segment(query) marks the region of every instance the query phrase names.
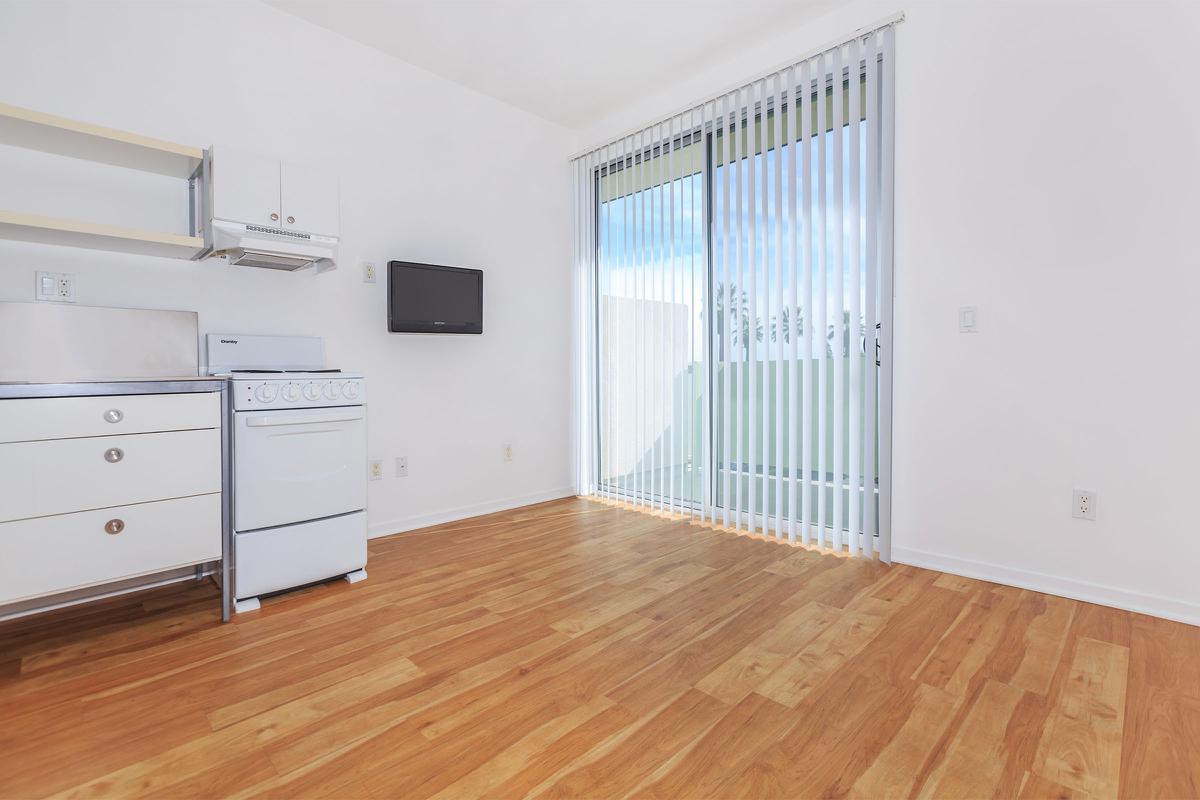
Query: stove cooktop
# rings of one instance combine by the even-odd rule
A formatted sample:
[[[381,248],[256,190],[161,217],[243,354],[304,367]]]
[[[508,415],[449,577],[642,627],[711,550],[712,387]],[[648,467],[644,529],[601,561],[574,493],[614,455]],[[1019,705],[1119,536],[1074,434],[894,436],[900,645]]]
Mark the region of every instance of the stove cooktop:
[[[311,374],[342,373],[341,369],[265,369],[236,369],[230,370],[230,374],[236,375],[243,374]]]

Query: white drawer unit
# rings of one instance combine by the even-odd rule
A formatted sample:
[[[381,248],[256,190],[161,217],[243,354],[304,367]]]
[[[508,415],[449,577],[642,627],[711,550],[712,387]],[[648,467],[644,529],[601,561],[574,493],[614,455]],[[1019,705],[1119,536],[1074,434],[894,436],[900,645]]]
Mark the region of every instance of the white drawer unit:
[[[224,478],[227,456],[224,422],[227,386],[220,380],[166,379],[99,383],[51,384],[0,384],[0,619],[202,574],[198,567],[219,561],[226,575],[222,586],[223,616],[228,617],[229,600],[226,552],[229,514]]]
[[[220,429],[183,431],[0,444],[0,522],[5,521],[221,492]]]
[[[212,494],[2,523],[0,525],[0,603],[8,603],[98,585],[120,578],[140,576],[221,558],[221,494]]]
[[[221,424],[220,394],[213,392],[194,393],[9,399],[0,402],[0,442],[12,442],[212,428],[219,428]]]

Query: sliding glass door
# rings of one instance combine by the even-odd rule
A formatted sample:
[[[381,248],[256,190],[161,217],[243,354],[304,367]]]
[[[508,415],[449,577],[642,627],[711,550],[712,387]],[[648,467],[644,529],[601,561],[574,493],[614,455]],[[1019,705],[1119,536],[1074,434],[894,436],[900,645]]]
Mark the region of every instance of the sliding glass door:
[[[684,512],[739,529],[887,558],[890,424],[891,216],[891,28],[885,28],[787,68],[597,150],[576,162],[580,333],[581,489],[644,506]]]
[[[598,337],[599,445],[597,451],[599,483],[604,490],[641,503],[681,507],[701,501],[709,470],[703,460],[703,355],[705,344],[706,253],[704,139],[700,132],[663,132],[664,140],[648,142],[626,157],[603,166],[595,175],[597,202],[596,264]]]
[[[840,138],[832,131],[776,146],[775,131],[791,129],[786,105],[778,120],[774,110],[740,124],[740,137],[723,127],[714,136],[712,247],[712,310],[714,350],[714,500],[719,515],[752,530],[793,519],[849,523],[852,504],[870,504],[862,513],[877,514],[878,468],[857,472],[853,485],[849,473],[852,449],[878,465],[877,426],[872,426],[870,442],[857,437],[851,421],[863,417],[863,408],[878,409],[878,371],[875,323],[867,330],[867,319],[879,320],[878,297],[873,293],[867,310],[866,217],[853,212],[851,176],[858,178],[858,197],[865,197],[867,123],[844,123]],[[804,175],[827,177],[814,188],[826,198],[813,204],[810,185],[796,190]],[[841,190],[838,198],[828,180],[840,171]],[[794,267],[807,252],[809,267]],[[859,253],[853,260],[837,255],[841,254]]]

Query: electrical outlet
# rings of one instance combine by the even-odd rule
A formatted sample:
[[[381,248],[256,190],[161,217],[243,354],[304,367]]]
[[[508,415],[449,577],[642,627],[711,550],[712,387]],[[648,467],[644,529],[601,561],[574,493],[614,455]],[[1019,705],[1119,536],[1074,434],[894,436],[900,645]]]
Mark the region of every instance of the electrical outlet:
[[[35,298],[42,301],[61,302],[75,302],[76,298],[75,274],[39,271],[36,274]]]
[[[377,283],[377,272],[376,265],[371,262],[363,262],[363,282],[371,284]]]
[[[382,460],[371,460],[369,463],[369,479],[373,481],[383,479],[383,464]]]
[[[1097,501],[1096,494],[1090,490],[1078,489],[1074,489],[1072,497],[1072,517],[1079,519],[1095,521],[1096,517],[1096,505]]]
[[[395,459],[395,471],[396,477],[402,478],[408,476],[409,470],[408,460],[407,456],[400,456]]]
[[[504,444],[502,452],[504,462],[511,462],[513,459],[513,448],[512,444]]]

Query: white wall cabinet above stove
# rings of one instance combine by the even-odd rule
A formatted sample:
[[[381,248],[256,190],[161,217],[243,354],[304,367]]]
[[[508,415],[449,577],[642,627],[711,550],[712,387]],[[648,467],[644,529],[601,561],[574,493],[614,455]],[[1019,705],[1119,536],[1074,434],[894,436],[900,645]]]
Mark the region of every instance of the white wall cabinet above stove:
[[[334,174],[311,165],[280,160],[241,149],[220,145],[212,148],[212,213],[214,218],[236,222],[250,223],[279,229],[335,237],[339,235],[340,221],[338,180]]]
[[[340,200],[338,179],[333,173],[306,163],[283,161],[280,165],[280,215],[286,229],[294,229],[311,233],[337,237],[340,231]]]
[[[210,148],[205,161],[203,198],[195,207],[200,218],[193,220],[193,228],[204,231],[205,255],[224,256],[231,264],[290,271],[313,267],[319,272],[336,267],[340,218],[338,184],[335,176],[318,168],[280,160],[224,145]]]

